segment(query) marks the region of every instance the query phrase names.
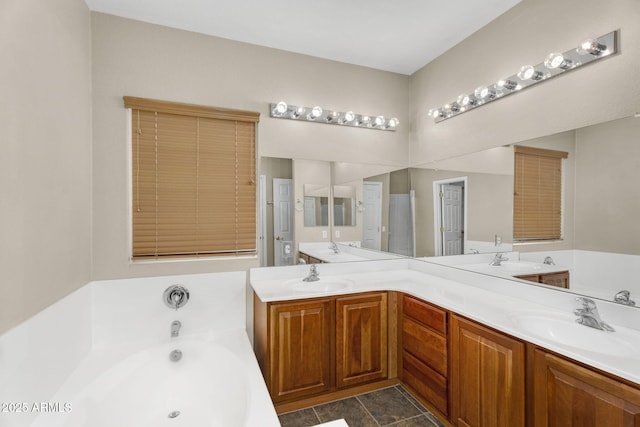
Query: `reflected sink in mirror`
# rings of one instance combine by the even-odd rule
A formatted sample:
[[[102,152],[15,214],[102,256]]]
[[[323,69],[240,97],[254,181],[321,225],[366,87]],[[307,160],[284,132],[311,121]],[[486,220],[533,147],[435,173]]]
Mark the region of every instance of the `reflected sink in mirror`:
[[[346,289],[354,285],[354,282],[348,279],[334,278],[326,278],[320,277],[319,280],[311,282],[305,282],[302,278],[298,279],[293,279],[285,282],[285,286],[290,287],[292,290],[302,292],[312,292],[316,293],[325,292],[333,292]]]
[[[606,355],[627,358],[640,356],[640,333],[615,325],[616,332],[603,331],[576,323],[576,316],[561,316],[556,314],[552,315],[542,312],[529,312],[511,315],[510,319],[518,329],[546,340],[551,340],[561,345]]]

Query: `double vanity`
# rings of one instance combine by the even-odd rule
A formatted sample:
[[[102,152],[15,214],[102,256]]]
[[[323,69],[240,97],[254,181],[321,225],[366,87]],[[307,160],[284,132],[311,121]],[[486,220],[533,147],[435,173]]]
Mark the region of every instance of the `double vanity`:
[[[636,309],[602,301],[593,306],[571,294],[507,279],[411,259],[394,259],[362,262],[332,263],[251,269],[250,280],[254,293],[254,344],[257,357],[277,411],[284,412],[400,382],[441,419],[450,425],[465,426],[500,425],[509,426],[576,425],[637,425],[640,421],[640,316]],[[594,315],[616,332],[597,329],[577,323],[576,319]],[[313,275],[319,280],[305,280]]]

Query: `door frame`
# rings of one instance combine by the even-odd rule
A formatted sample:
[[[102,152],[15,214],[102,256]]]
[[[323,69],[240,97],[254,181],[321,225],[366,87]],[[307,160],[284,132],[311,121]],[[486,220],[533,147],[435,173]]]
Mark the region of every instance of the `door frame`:
[[[467,213],[468,205],[467,201],[468,197],[468,176],[463,176],[459,177],[433,181],[433,195],[434,217],[434,242],[435,256],[442,256],[444,252],[442,232],[440,231],[443,224],[442,213],[442,198],[438,196],[442,190],[442,186],[446,184],[460,183],[461,181],[464,189],[463,194],[463,241],[463,252],[467,245]]]

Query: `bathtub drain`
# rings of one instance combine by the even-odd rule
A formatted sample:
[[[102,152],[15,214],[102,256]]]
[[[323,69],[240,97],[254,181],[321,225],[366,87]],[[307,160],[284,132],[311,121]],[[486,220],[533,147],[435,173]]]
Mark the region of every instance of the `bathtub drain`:
[[[168,414],[168,418],[172,419],[178,417],[180,415],[180,411],[176,411],[178,410],[174,411],[173,411]]]

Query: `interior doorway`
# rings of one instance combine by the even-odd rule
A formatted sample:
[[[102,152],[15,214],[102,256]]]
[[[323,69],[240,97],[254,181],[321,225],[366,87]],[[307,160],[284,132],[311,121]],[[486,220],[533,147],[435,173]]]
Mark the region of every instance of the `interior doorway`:
[[[467,224],[467,177],[459,177],[450,179],[435,181],[433,183],[434,205],[434,220],[435,254],[436,256],[464,254],[466,246],[466,236],[465,232]]]

